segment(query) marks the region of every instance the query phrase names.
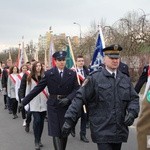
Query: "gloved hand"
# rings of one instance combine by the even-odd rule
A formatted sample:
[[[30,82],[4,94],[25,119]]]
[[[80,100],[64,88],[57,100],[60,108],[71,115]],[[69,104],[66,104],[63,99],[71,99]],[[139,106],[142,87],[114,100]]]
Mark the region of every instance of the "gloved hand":
[[[19,113],[23,110],[23,106],[24,107],[22,103],[20,103],[18,107],[18,113]]]
[[[132,113],[128,113],[125,117],[124,124],[127,126],[131,126],[133,123],[135,118],[133,114]]]
[[[62,131],[62,136],[65,137],[66,137],[70,134],[71,130],[71,124],[70,124],[66,122],[63,124]]]
[[[58,102],[59,106],[63,107],[69,105],[70,101],[68,98],[61,98],[63,99],[58,99],[59,103]]]

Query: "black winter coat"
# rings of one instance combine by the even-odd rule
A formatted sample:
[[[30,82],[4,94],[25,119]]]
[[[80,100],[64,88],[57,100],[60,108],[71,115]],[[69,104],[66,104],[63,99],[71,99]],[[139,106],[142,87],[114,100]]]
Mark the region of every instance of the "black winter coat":
[[[61,129],[64,122],[65,121],[64,116],[68,107],[69,106],[64,107],[60,107],[58,104],[58,102],[57,98],[52,98],[52,95],[66,95],[66,96],[70,101],[71,102],[75,95],[75,94],[79,87],[79,85],[77,81],[76,73],[73,71],[67,68],[65,68],[63,73],[63,77],[61,80],[60,78],[58,70],[56,67],[53,68],[45,72],[45,76],[41,79],[37,86],[23,99],[22,103],[25,105],[28,103],[37,95],[47,86],[50,96],[48,99],[47,103],[48,121],[48,132],[50,136],[54,136],[59,137],[61,136]]]
[[[82,87],[77,91],[76,96],[69,107],[65,115],[66,121],[67,122],[74,123],[76,120],[79,112],[81,108],[84,103],[88,106],[91,134],[93,142],[98,143],[115,143],[126,142],[128,137],[128,128],[124,123],[126,112],[129,112],[133,114],[135,118],[138,116],[139,108],[139,97],[135,91],[130,81],[130,78],[119,71],[118,70],[116,79],[112,77],[112,76],[107,70],[103,68],[102,71],[98,71],[92,74],[85,80]]]
[[[120,62],[119,65],[118,69],[123,73],[127,75],[127,76],[131,76],[129,74],[129,70],[128,65],[122,62]]]
[[[138,81],[135,86],[135,89],[137,93],[139,93],[141,89],[145,82],[146,84],[148,77],[148,71],[149,65],[145,65],[147,66],[144,66],[141,76],[140,76]]]
[[[2,87],[7,89],[7,83],[8,77],[9,67],[5,67],[2,73]]]

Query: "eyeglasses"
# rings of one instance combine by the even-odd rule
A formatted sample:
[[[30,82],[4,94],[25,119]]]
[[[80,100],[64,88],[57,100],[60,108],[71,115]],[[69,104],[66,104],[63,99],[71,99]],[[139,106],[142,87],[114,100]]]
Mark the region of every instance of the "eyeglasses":
[[[60,61],[65,61],[67,59],[63,58],[61,58],[56,60]]]

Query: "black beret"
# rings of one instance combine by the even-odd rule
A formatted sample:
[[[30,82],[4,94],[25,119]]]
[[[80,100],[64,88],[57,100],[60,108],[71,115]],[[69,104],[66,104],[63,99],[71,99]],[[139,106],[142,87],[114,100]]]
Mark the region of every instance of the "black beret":
[[[64,59],[66,57],[67,53],[66,51],[58,51],[54,53],[53,56],[55,59]]]
[[[103,51],[104,55],[106,55],[111,58],[119,58],[120,56],[120,51],[122,51],[122,47],[120,45],[116,44],[112,45],[109,46],[104,48]]]

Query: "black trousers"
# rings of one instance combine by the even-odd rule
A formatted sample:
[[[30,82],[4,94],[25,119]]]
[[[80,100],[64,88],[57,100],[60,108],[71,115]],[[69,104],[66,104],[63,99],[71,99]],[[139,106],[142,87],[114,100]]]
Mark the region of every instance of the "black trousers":
[[[87,113],[83,113],[85,112],[82,110],[81,115],[81,120],[80,131],[80,135],[84,135],[85,137],[86,133],[86,129],[87,117]]]
[[[98,150],[121,150],[122,143],[98,143],[97,146],[98,146]]]
[[[16,115],[18,106],[18,100],[17,102],[16,98],[11,98],[10,100],[12,105],[12,109],[13,115]]]
[[[12,111],[12,102],[11,98],[6,95],[7,101],[7,106],[9,111]]]
[[[4,105],[7,105],[7,95],[4,95]]]
[[[88,117],[87,119],[87,113],[84,113],[84,111],[82,108],[81,112],[81,116],[80,129],[80,136],[86,136],[86,125],[87,121]],[[78,118],[75,123],[73,128],[71,129],[74,131],[75,131],[75,127],[79,119],[80,118]]]
[[[26,124],[29,125],[32,119],[32,112],[28,111],[26,113]]]
[[[26,119],[26,112],[23,106],[21,113],[22,113],[22,119]]]
[[[44,120],[46,115],[46,111],[42,111],[44,112],[32,112],[34,120],[33,121],[33,128],[35,140],[35,143],[39,143],[41,140],[41,138],[43,130],[44,124]]]

